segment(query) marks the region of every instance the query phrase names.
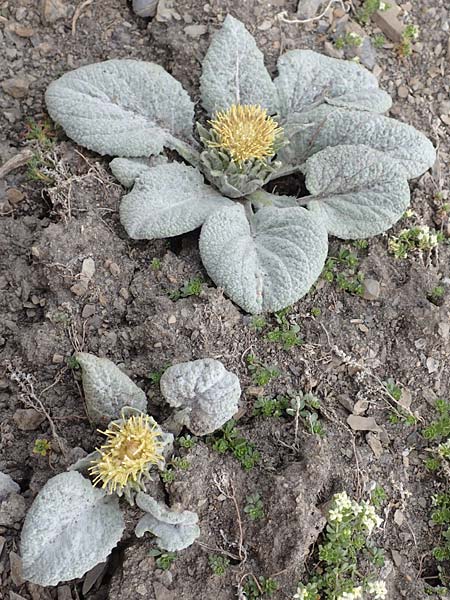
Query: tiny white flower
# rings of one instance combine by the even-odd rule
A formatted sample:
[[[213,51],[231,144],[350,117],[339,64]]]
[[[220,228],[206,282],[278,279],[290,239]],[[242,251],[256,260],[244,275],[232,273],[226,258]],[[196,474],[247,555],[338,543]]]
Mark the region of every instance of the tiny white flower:
[[[378,581],[368,583],[367,589],[369,593],[374,595],[374,600],[384,600],[387,595],[387,588],[385,582],[382,580],[376,580]]]
[[[331,509],[328,514],[328,518],[330,522],[335,522],[339,523],[342,522],[343,516],[341,512],[337,509]]]

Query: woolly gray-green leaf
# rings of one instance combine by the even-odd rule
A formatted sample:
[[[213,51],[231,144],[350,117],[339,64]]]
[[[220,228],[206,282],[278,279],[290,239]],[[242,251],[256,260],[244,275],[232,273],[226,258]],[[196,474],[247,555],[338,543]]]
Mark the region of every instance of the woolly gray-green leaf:
[[[387,117],[372,113],[322,105],[314,110],[292,116],[284,127],[291,142],[280,151],[278,158],[292,164],[302,164],[306,159],[325,148],[333,146],[363,144],[387,154],[404,168],[407,179],[418,177],[434,164],[436,154],[432,143],[420,132],[411,126]],[[290,130],[297,132],[289,137]]]
[[[24,579],[43,586],[53,586],[62,581],[67,581],[81,577],[89,570],[99,563],[104,561],[119,541],[125,527],[124,521],[115,496],[106,496],[104,492],[93,487],[91,483],[77,472],[73,471],[60,474],[50,479],[41,490],[29,510],[24,522],[21,539],[21,551]]]
[[[304,169],[306,177],[306,186],[313,196],[308,206],[325,225],[329,233],[344,239],[356,239],[370,237],[383,232],[400,219],[410,202],[410,191],[402,166],[383,153],[363,145],[331,147],[323,150],[307,160]]]
[[[283,118],[287,118],[292,114],[309,110],[323,103],[369,111],[382,113],[388,110],[392,104],[390,96],[385,92],[379,89],[376,77],[362,66],[353,62],[328,57],[310,50],[292,50],[282,55],[278,62],[279,76],[274,80],[279,94],[280,112]]]
[[[147,404],[145,393],[125,374],[111,361],[105,358],[100,358],[88,353],[77,353],[75,357],[82,370],[82,380],[87,413],[92,422],[99,425],[108,425],[110,421],[120,418],[123,407],[131,407],[144,413]]]
[[[180,423],[185,426],[194,434],[200,436],[212,433],[226,423],[237,411],[241,390],[238,377],[225,369],[224,365],[220,361],[212,359],[201,359],[171,366],[163,374],[160,381],[160,385],[162,394],[170,406],[182,409]]]
[[[180,163],[175,162],[164,165],[160,165],[144,171],[137,177],[132,191],[123,197],[120,208],[120,219],[129,236],[135,239],[159,239],[183,234],[195,229],[201,225],[209,214],[221,209],[225,205],[233,205],[232,201],[224,197],[212,187],[205,184],[201,174],[195,169]]]
[[[277,93],[274,85],[264,65],[264,58],[253,37],[241,22],[228,14],[222,27],[214,36],[203,62],[203,69],[201,79],[201,88],[202,104],[209,114],[228,108],[233,104],[257,104],[267,109],[269,113],[277,112]]]
[[[198,517],[196,513],[189,511],[177,511],[171,509],[161,502],[157,502],[155,499],[144,493],[139,493],[136,498],[136,504],[147,513],[141,518],[136,527],[135,532],[137,537],[142,537],[147,530],[157,537],[156,542],[160,549],[171,551],[178,551],[188,547],[200,536],[200,530],[198,524]]]
[[[164,147],[173,147],[173,137],[188,139],[192,134],[194,105],[181,85],[159,65],[130,59],[121,60],[116,59],[81,67],[65,74],[49,86],[45,96],[49,114],[55,122],[62,126],[68,136],[81,145],[102,154],[130,157],[137,156],[147,156],[160,153]]]
[[[306,294],[321,272],[326,258],[328,246],[326,228],[311,212],[301,207],[281,209],[270,207],[260,209],[253,217],[251,228],[241,205],[235,205],[215,213],[206,220],[200,236],[200,251],[203,263],[210,276],[234,302],[250,313],[273,312],[290,305]]]
[[[124,187],[131,188],[138,176],[145,172],[150,170],[158,165],[167,163],[167,158],[163,155],[147,158],[114,158],[109,164],[112,173],[120,182]]]

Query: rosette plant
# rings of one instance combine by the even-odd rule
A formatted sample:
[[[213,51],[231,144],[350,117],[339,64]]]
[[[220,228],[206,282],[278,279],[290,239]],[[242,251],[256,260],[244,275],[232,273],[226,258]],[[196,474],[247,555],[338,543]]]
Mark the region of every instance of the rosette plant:
[[[159,65],[131,60],[112,60],[83,67],[66,74],[49,86],[46,97],[49,114],[75,142],[104,155],[116,156],[110,165],[113,173],[129,191],[122,199],[119,218],[128,234],[135,239],[156,239],[180,235],[200,227],[200,256],[210,277],[237,304],[250,313],[277,311],[304,296],[321,273],[327,254],[328,234],[345,239],[367,238],[384,232],[400,218],[411,201],[408,180],[424,173],[435,161],[435,151],[429,140],[414,128],[383,115],[391,106],[391,97],[378,87],[376,77],[357,63],[334,59],[308,50],[292,50],[279,57],[277,78],[272,82],[256,43],[240,21],[228,15],[221,29],[216,33],[204,59],[201,80],[201,103],[208,116],[193,132],[194,104],[178,82]],[[302,197],[276,195],[276,178],[300,173],[307,191]],[[181,159],[170,162],[162,155],[165,149],[175,150]]]

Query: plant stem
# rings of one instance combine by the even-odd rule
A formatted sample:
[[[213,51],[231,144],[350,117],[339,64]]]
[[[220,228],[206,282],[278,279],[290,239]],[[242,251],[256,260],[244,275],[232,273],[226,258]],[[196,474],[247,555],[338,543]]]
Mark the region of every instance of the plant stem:
[[[285,165],[271,175],[268,181],[272,181],[272,180],[293,174],[302,170],[302,165]]]

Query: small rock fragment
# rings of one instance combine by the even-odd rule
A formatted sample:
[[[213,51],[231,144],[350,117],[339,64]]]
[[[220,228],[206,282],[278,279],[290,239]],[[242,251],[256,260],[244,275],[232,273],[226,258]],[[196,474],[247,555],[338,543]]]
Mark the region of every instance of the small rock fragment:
[[[136,15],[145,18],[150,18],[155,16],[159,0],[133,0],[132,8]]]
[[[297,8],[297,18],[302,20],[306,20],[315,17],[319,12],[322,6],[325,2],[325,0],[299,0]]]
[[[372,18],[374,22],[389,39],[396,43],[401,42],[403,32],[405,27],[398,17],[401,11],[399,7],[395,4],[394,0],[389,0],[389,7],[385,10],[381,11],[381,10],[376,11]]]
[[[63,0],[41,0],[40,12],[41,16],[42,23],[46,25],[55,23],[58,20],[64,18],[68,15],[68,8]]]
[[[347,419],[347,424],[355,431],[370,431],[377,432],[381,431],[380,425],[378,425],[373,417],[364,417],[357,415],[351,414]]]
[[[8,475],[4,473],[0,472],[0,502],[12,493],[20,492],[20,486]]]
[[[381,289],[380,282],[374,279],[369,278],[364,280],[363,285],[363,298],[367,300],[371,300],[371,301],[379,299]]]
[[[45,419],[45,416],[41,414],[31,407],[26,409],[17,409],[13,416],[13,419],[19,429],[23,431],[33,431],[37,429],[42,423]]]
[[[84,259],[82,265],[81,275],[89,281],[90,281],[95,273],[95,264],[94,260],[90,257]]]
[[[432,357],[428,357],[426,361],[426,365],[429,373],[431,374],[437,372],[439,369],[440,365],[439,361],[435,359]]]
[[[361,415],[365,413],[367,410],[369,405],[368,401],[364,400],[358,400],[354,405],[352,413],[356,415]]]
[[[397,91],[399,97],[403,99],[406,99],[409,95],[409,91],[407,87],[403,85],[400,85]]]
[[[0,502],[0,526],[8,527],[12,527],[24,517],[26,510],[26,503],[23,497],[16,493],[12,493],[5,499]]]
[[[383,448],[381,442],[377,436],[373,433],[369,432],[366,437],[367,442],[369,446],[373,452],[376,458],[378,459],[382,456],[383,452]]]
[[[95,313],[95,305],[91,304],[86,304],[83,309],[82,312],[82,318],[84,318],[86,319],[94,315]]]
[[[206,25],[189,25],[184,28],[185,33],[190,37],[193,38],[197,38],[207,33],[208,29]]]
[[[14,584],[18,587],[22,586],[24,582],[22,572],[22,561],[19,555],[12,551],[9,556],[10,562],[10,566],[11,578]]]
[[[394,522],[400,527],[404,522],[404,518],[405,520],[404,514],[401,510],[397,509],[394,514]]]
[[[175,593],[169,590],[163,585],[157,581],[153,582],[153,587],[155,596],[155,600],[175,600]]]
[[[169,325],[174,324],[176,323],[177,319],[175,315],[170,315],[167,321]]]
[[[22,191],[16,188],[9,188],[6,192],[6,197],[9,203],[14,206],[18,204],[24,199],[25,195]]]
[[[15,77],[6,80],[2,83],[2,87],[5,93],[17,99],[21,99],[27,96],[29,88],[29,82],[25,79],[21,77]]]
[[[58,592],[58,600],[73,600],[73,598],[71,592],[70,586],[66,585],[62,585],[57,588]]]
[[[339,402],[348,412],[353,413],[353,403],[349,397],[343,394],[341,394],[336,397]]]

